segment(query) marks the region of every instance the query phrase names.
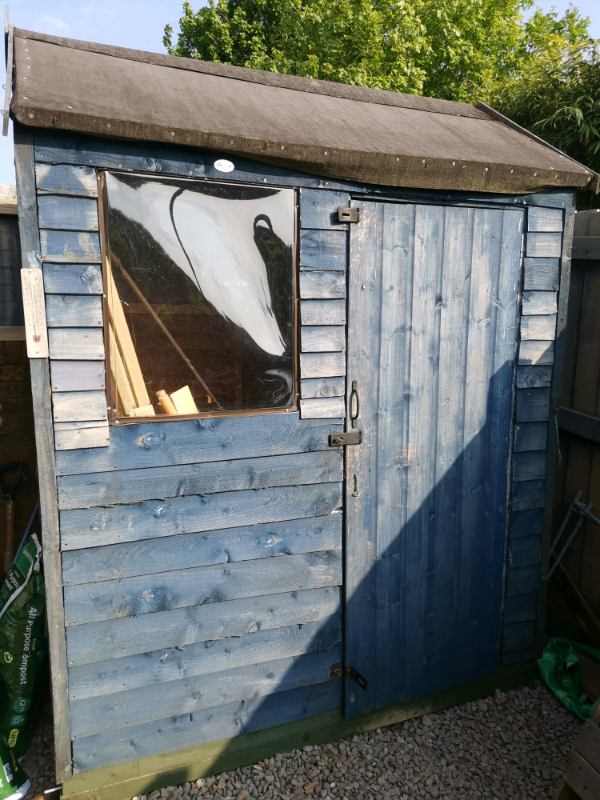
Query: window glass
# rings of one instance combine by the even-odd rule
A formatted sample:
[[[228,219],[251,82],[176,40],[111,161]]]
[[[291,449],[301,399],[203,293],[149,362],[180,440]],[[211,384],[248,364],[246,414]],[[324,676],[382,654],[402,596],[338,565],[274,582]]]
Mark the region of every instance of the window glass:
[[[117,416],[136,416],[272,409],[293,406],[295,397],[294,356],[294,266],[295,196],[292,190],[106,172],[105,177],[108,264],[106,270],[110,364],[115,412]]]

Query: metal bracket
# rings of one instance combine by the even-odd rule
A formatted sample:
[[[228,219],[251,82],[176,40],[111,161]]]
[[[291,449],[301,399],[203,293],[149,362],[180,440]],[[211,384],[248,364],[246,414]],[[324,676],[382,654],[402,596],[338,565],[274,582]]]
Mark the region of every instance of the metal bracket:
[[[358,223],[360,220],[360,209],[355,207],[351,208],[342,206],[339,206],[337,210],[338,222],[343,223]]]
[[[346,667],[345,672],[346,677],[356,682],[360,688],[366,691],[368,687],[368,682],[354,667]],[[330,674],[331,678],[341,678],[344,673],[344,671],[341,663],[336,663],[331,666]]]
[[[359,430],[352,430],[344,433],[330,434],[329,441],[330,446],[344,446],[361,444],[362,436],[362,432]]]
[[[346,667],[346,677],[356,682],[357,684],[362,690],[367,691],[368,687],[368,682],[355,668],[351,667]]]

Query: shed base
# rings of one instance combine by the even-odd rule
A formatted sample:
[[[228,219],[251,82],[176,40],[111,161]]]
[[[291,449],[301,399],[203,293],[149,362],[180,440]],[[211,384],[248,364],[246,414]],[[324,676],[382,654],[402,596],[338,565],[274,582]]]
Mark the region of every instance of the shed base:
[[[490,695],[497,688],[504,692],[531,683],[535,675],[535,662],[527,662],[503,667],[493,674],[454,688],[403,703],[350,720],[344,719],[340,708],[299,721],[221,741],[90,771],[75,776],[63,784],[63,799],[68,800],[126,800],[168,786],[176,785],[251,764],[275,754],[344,738],[380,727],[400,722]]]

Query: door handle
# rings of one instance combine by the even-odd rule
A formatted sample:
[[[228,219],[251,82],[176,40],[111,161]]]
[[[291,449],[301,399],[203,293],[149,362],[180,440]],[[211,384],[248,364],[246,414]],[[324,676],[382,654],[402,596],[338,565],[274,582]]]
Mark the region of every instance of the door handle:
[[[356,429],[357,425],[357,421],[360,411],[360,404],[358,392],[357,387],[357,381],[353,379],[352,384],[352,388],[350,398],[350,405],[351,427]]]

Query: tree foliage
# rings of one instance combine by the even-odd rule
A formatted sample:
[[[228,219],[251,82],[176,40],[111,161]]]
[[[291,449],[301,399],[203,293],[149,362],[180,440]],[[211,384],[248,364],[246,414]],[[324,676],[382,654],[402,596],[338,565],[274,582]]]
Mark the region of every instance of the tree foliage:
[[[600,173],[600,54],[597,43],[591,43],[586,47],[570,49],[559,61],[552,61],[539,54],[524,73],[496,90],[496,96],[492,101],[495,107],[520,124],[595,171]],[[582,199],[584,205],[599,205],[589,197]]]
[[[583,18],[573,6],[562,16],[537,10],[525,21],[523,13],[530,10],[535,0],[211,0],[197,11],[185,1],[177,38],[167,25],[163,41],[170,54],[338,82],[470,102],[484,100],[588,166],[600,170],[600,58],[588,32],[589,19]]]
[[[551,62],[558,60],[565,47],[581,46],[587,38],[587,24],[573,8],[562,17],[537,11],[527,23],[522,20],[522,11],[532,6],[534,0],[209,0],[209,4],[196,11],[185,1],[176,42],[169,26],[165,29],[165,45],[171,54],[345,83],[458,100],[483,99],[493,95],[497,86],[522,73],[537,52],[542,50]]]

